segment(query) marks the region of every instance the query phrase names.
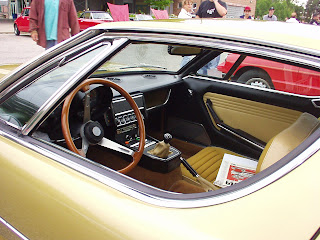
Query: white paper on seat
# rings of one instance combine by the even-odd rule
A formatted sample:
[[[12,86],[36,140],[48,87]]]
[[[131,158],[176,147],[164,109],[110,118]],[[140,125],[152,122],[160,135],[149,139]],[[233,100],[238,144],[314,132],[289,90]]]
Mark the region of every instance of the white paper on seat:
[[[254,175],[255,174],[258,162],[253,160],[233,155],[229,154],[224,154],[224,156],[216,179],[213,183],[218,186],[223,188],[235,184],[244,180]]]

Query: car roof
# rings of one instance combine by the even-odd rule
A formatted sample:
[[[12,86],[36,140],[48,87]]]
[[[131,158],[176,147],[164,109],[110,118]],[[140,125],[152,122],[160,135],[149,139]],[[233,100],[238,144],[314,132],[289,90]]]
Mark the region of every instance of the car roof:
[[[109,13],[105,11],[100,11],[96,10],[98,11],[89,10],[84,12],[97,13]]]
[[[175,20],[147,21],[139,21],[117,22],[97,25],[95,28],[132,31],[148,31],[161,33],[182,34],[180,33],[186,34],[204,36],[209,36],[228,39],[235,39],[239,40],[243,39],[247,42],[263,42],[267,45],[277,45],[290,46],[307,49],[312,49],[314,54],[320,56],[320,34],[319,27],[308,24],[296,23],[296,24],[277,21],[263,21],[241,20],[217,19],[173,19]]]

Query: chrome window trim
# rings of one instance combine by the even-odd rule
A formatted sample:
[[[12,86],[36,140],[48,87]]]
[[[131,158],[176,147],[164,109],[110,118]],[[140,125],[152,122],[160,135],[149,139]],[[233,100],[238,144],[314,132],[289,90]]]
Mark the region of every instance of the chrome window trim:
[[[57,90],[58,94],[52,96],[40,107],[35,115],[23,126],[22,131],[22,135],[27,135],[39,122],[50,109],[57,103],[61,100],[62,96],[66,94],[72,87],[75,84],[83,78],[86,73],[87,73],[95,66],[109,55],[114,51],[120,46],[126,43],[129,39],[124,38],[120,39],[114,40],[111,46],[100,53],[93,59],[82,69],[81,69],[68,79],[65,84],[64,84]]]
[[[316,99],[312,99],[311,101],[314,107],[316,108],[320,108],[320,99],[318,98],[314,98]]]
[[[59,155],[44,148],[36,144],[32,144],[12,135],[0,130],[0,135],[6,137],[19,144],[68,167],[102,183],[125,194],[134,198],[153,205],[170,208],[194,208],[212,206],[225,203],[244,197],[261,189],[281,178],[299,166],[314,154],[320,149],[320,138],[318,138],[301,153],[289,162],[273,172],[252,183],[241,188],[236,188],[226,192],[218,193],[225,189],[216,190],[217,194],[212,196],[208,195],[208,192],[206,195],[198,194],[199,198],[187,198],[177,199],[156,195],[133,187],[116,180],[107,175],[108,172],[118,173],[101,165],[100,168],[105,170],[105,172],[98,172],[72,160]],[[147,186],[152,189],[156,189],[158,193],[163,193],[167,196],[174,196],[178,195],[183,196],[183,194],[169,192],[153,187],[121,174],[122,177],[130,180],[141,185]],[[76,156],[84,162],[92,162],[71,152],[72,156]],[[67,150],[63,150],[66,152],[71,153]],[[189,196],[194,194],[185,194]],[[229,188],[236,187],[235,185]]]
[[[191,78],[209,81],[216,82],[224,84],[229,84],[243,87],[248,88],[254,89],[262,91],[266,91],[278,94],[291,96],[302,97],[310,100],[311,101],[318,100],[319,98],[319,96],[313,96],[303,95],[287,92],[286,92],[279,90],[263,88],[258,87],[244,84],[242,83],[233,82],[225,80],[219,79],[214,79],[209,77],[203,76],[188,75],[183,77],[182,80],[186,79]]]
[[[4,122],[5,124],[18,130],[21,131],[22,127],[16,125],[3,119],[0,119],[0,121]]]
[[[0,223],[1,223],[14,234],[15,234],[16,237],[18,237],[23,240],[30,240],[20,232],[4,219],[0,216]],[[1,238],[1,234],[0,236]]]

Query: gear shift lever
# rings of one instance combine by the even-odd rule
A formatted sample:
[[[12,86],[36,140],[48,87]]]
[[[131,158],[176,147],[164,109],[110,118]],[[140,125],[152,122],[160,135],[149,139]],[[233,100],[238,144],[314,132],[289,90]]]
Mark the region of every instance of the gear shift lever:
[[[168,144],[171,140],[172,139],[172,135],[168,133],[165,133],[164,136],[164,140],[163,141]]]
[[[167,158],[172,152],[170,150],[170,145],[169,143],[172,138],[172,135],[168,133],[167,133],[165,134],[164,135],[164,140],[157,143],[155,147],[151,150],[148,153],[155,156],[162,158]]]

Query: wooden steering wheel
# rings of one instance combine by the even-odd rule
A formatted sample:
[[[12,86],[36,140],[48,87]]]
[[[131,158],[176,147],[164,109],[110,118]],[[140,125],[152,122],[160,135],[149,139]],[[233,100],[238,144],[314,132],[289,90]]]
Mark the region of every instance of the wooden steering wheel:
[[[111,150],[116,148],[127,150],[123,152],[132,156],[132,162],[122,169],[118,170],[120,172],[125,174],[132,170],[138,163],[143,155],[145,142],[145,128],[143,119],[140,110],[133,99],[128,92],[118,85],[110,81],[100,78],[92,78],[84,81],[71,92],[66,98],[62,109],[61,120],[63,136],[69,149],[74,152],[85,157],[89,146],[97,144],[108,148],[108,145],[112,145]],[[132,150],[105,138],[103,128],[100,123],[91,121],[90,110],[90,97],[89,90],[91,84],[101,84],[114,89],[120,93],[128,102],[132,108],[136,116],[140,136],[138,149],[135,151]],[[72,100],[79,91],[85,92],[84,111],[84,118],[83,125],[81,129],[82,147],[79,151],[75,145],[71,136],[69,124],[69,112]]]

